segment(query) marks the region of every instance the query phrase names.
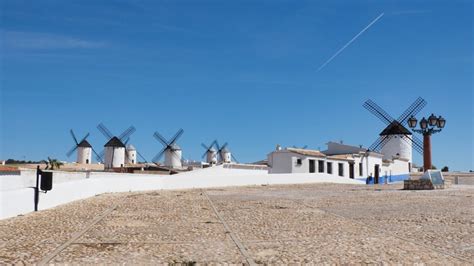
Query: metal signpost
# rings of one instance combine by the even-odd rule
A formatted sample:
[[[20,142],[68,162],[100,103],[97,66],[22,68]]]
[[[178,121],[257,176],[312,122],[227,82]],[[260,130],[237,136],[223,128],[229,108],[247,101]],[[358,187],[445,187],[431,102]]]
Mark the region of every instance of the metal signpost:
[[[45,193],[53,188],[52,187],[52,180],[53,174],[52,172],[48,172],[42,171],[38,164],[36,174],[36,185],[37,186],[33,187],[34,191],[34,211],[38,211],[39,195],[40,190]],[[41,183],[40,180],[40,175],[41,177]]]

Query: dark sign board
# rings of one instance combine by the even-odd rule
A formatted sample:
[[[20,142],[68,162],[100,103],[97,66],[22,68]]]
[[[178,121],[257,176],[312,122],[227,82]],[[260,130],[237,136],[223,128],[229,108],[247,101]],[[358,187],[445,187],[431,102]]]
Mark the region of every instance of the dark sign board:
[[[52,188],[52,183],[53,173],[51,172],[44,172],[44,170],[41,174],[41,182],[40,189],[43,191],[50,191]]]

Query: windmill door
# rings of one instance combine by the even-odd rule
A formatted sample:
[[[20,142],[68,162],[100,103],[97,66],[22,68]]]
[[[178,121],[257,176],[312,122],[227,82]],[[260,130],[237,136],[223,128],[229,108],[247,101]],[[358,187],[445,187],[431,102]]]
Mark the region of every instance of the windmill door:
[[[379,182],[379,170],[380,166],[377,164],[376,163],[374,170],[374,184],[378,184]]]
[[[315,160],[311,160],[310,158],[309,163],[309,173],[315,173],[316,171],[315,164]]]

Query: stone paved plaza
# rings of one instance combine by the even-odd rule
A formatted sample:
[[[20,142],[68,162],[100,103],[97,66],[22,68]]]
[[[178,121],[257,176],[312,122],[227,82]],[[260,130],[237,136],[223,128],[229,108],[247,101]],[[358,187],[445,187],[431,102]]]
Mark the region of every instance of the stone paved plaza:
[[[454,186],[448,189],[431,191],[402,191],[402,185],[371,186],[330,184],[311,184],[306,185],[257,186],[234,188],[106,194],[60,206],[56,208],[0,221],[0,264],[12,263],[39,264],[94,264],[99,263],[124,264],[187,263],[234,263],[239,264],[320,263],[341,264],[404,263],[451,264],[470,265],[474,259],[474,186]]]

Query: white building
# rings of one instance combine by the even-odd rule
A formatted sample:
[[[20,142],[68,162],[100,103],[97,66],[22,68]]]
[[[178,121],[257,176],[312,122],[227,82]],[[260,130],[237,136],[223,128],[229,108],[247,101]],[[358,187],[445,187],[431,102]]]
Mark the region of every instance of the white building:
[[[165,150],[165,158],[164,165],[171,168],[182,168],[182,160],[181,162],[182,154],[182,149],[177,144],[173,143]]]
[[[206,151],[206,161],[209,165],[213,165],[217,164],[218,159],[217,158],[217,150],[212,147]]]
[[[104,168],[107,169],[114,168],[123,167],[125,162],[125,146],[122,141],[116,137],[114,137],[111,139],[104,145],[105,149],[105,153]]]
[[[350,178],[358,178],[365,179],[370,175],[374,177],[373,182],[377,183],[392,182],[402,180],[408,178],[409,170],[408,160],[397,157],[390,160],[383,160],[384,154],[367,151],[367,149],[360,147],[347,145],[340,143],[328,142],[328,149],[324,151],[290,148],[276,150],[268,154],[269,173],[273,174],[282,173],[323,173]]]
[[[126,154],[125,163],[128,164],[136,164],[137,162],[137,153],[136,149],[133,145],[129,144],[126,148]]]
[[[92,147],[90,143],[85,139],[84,138],[77,146],[77,163],[80,164],[91,164],[92,152]]]
[[[220,156],[222,164],[223,163],[231,163],[232,161],[232,156],[230,150],[226,147],[224,147],[220,152]]]
[[[383,160],[393,160],[393,158],[401,158],[407,160],[410,164],[412,161],[412,142],[411,137],[412,133],[397,121],[394,121],[385,128],[380,134],[380,136],[386,138],[381,149],[381,152],[384,156]]]

